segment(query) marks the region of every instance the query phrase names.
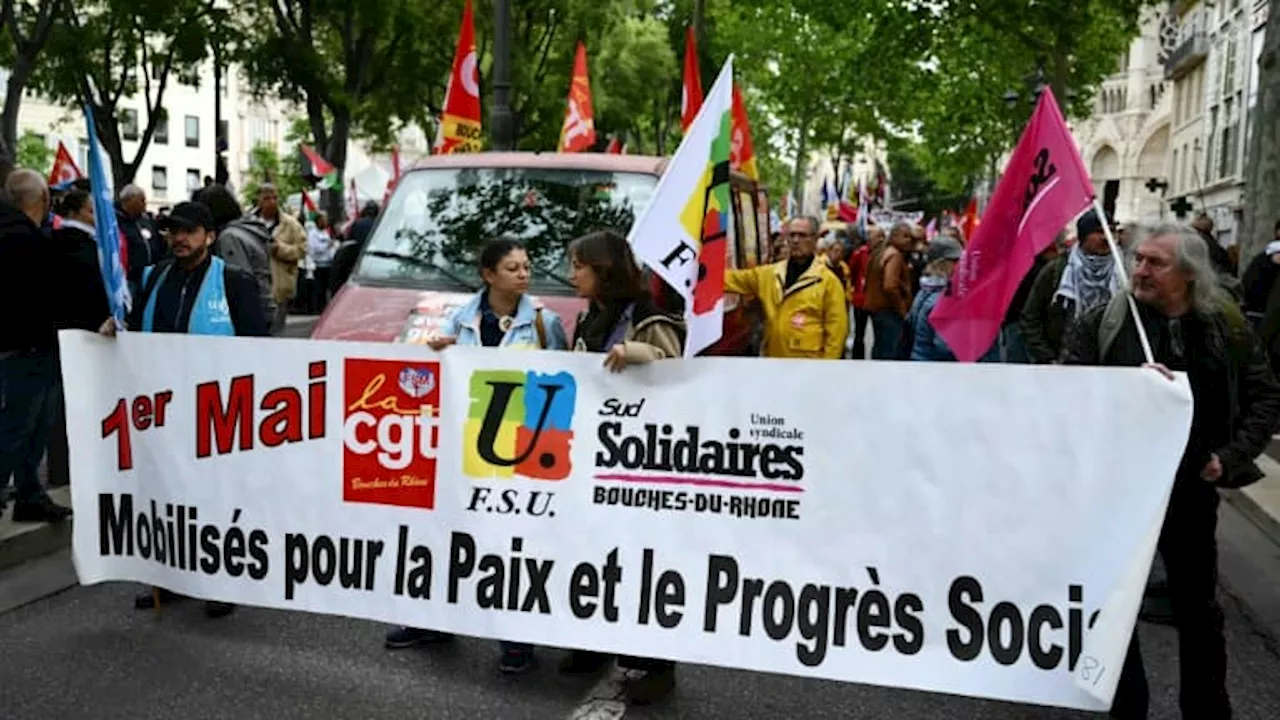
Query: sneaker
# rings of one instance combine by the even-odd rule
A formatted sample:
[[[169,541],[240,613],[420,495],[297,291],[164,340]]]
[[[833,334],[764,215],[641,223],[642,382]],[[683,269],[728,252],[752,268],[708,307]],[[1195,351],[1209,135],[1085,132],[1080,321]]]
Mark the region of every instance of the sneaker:
[[[12,516],[13,523],[58,523],[72,516],[72,510],[56,503],[46,495],[35,500],[15,503]]]
[[[587,674],[597,672],[605,667],[612,658],[608,655],[591,651],[573,650],[559,663],[559,672],[566,674]]]
[[[432,644],[446,642],[453,639],[453,635],[437,631],[410,627],[405,626],[391,631],[385,637],[385,646],[389,649],[404,649],[426,644]]]
[[[518,675],[526,673],[533,669],[535,665],[535,657],[532,650],[524,649],[508,649],[501,654],[498,667],[500,672],[507,675]]]
[[[211,601],[206,601],[204,608],[204,614],[210,618],[220,618],[225,617],[233,613],[236,609],[236,605],[230,603]]]
[[[626,688],[626,697],[629,704],[640,706],[652,705],[659,702],[666,698],[675,688],[675,667],[673,665],[665,668],[646,672],[641,676],[628,681]]]

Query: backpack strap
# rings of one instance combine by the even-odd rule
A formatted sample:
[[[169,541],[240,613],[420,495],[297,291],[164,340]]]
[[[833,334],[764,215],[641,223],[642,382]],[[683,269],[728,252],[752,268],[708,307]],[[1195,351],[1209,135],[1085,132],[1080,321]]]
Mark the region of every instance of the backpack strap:
[[[547,349],[547,338],[546,329],[543,317],[542,307],[536,307],[535,312],[534,326],[537,334],[539,349]]]
[[[1127,294],[1123,291],[1116,294],[1109,300],[1103,313],[1098,333],[1098,361],[1101,362],[1106,356],[1123,326],[1128,315]]]

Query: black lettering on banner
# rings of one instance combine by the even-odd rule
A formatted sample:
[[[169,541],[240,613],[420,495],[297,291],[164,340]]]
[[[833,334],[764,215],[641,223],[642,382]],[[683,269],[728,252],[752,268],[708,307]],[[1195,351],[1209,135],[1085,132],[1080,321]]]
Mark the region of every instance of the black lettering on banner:
[[[309,581],[318,587],[328,587],[337,578],[341,589],[374,591],[377,563],[384,550],[384,543],[380,540],[339,537],[336,542],[331,536],[321,534],[312,539],[301,533],[286,533],[284,542],[286,562],[285,581],[285,600],[293,600],[298,588]]]
[[[448,601],[456,605],[462,582],[477,572],[481,573],[475,583],[476,606],[482,609],[526,612],[551,613],[547,586],[555,561],[536,559],[519,555],[523,550],[523,538],[513,537],[511,541],[511,557],[505,558],[496,554],[483,554],[477,560],[477,550],[474,539],[466,533],[454,532],[452,536],[448,583]]]
[[[1036,196],[1044,186],[1057,174],[1056,165],[1052,164],[1049,150],[1041,147],[1034,159],[1034,169],[1028,181],[1028,185],[1025,194],[1022,209],[1022,215],[1026,213]]]
[[[654,551],[646,547],[643,552],[641,575],[641,593],[638,617],[639,625],[648,625],[652,613],[660,626],[667,629],[677,626],[684,616],[682,611],[675,609],[684,605],[684,580],[674,569],[662,572],[654,584]]]
[[[421,545],[414,545],[410,548],[409,530],[408,526],[401,524],[398,531],[396,558],[396,566],[393,593],[398,596],[406,596],[412,599],[430,599],[433,564],[433,557],[429,548]]]
[[[758,628],[774,641],[783,641],[797,633],[796,655],[801,664],[812,668],[824,663],[829,647],[844,647],[852,629],[863,652],[882,652],[893,642],[893,649],[906,656],[920,653],[925,641],[925,630],[920,615],[925,607],[919,594],[905,592],[894,596],[880,589],[880,572],[874,567],[865,568],[872,586],[861,593],[855,588],[808,583],[795,587],[783,579],[767,580],[742,575],[737,560],[731,556],[713,555],[708,558],[703,630],[709,633],[717,631],[720,609],[736,605],[739,614],[737,628],[738,634],[749,638]]]
[[[224,572],[234,578],[247,575],[254,580],[263,580],[269,573],[269,538],[264,530],[240,528],[242,510],[235,508],[225,531],[215,524],[201,524],[198,508],[174,503],[161,504],[155,499],[148,501],[146,510],[136,511],[133,494],[100,493],[98,499],[99,555],[138,557],[178,570],[213,575]]]
[[[587,561],[576,566],[571,574],[569,594],[569,601],[571,612],[579,619],[589,619],[594,615],[599,605],[596,601],[599,593],[599,577],[594,566]]]

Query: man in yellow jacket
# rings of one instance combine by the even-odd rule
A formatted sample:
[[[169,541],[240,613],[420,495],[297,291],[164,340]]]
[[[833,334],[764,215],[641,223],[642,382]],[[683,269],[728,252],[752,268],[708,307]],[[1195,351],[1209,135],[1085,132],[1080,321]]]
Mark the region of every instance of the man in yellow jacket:
[[[773,264],[747,269],[725,271],[725,291],[759,299],[764,316],[764,356],[774,358],[817,358],[838,359],[842,356],[849,328],[848,311],[843,283],[831,270],[824,256],[814,256],[820,223],[813,217],[798,217],[791,220],[787,229],[788,259]]]

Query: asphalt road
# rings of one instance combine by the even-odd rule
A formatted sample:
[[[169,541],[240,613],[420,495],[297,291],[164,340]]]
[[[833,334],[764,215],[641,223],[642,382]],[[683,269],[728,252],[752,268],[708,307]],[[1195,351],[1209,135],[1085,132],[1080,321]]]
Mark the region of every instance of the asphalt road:
[[[74,572],[66,553],[0,574],[0,716],[10,720],[121,720],[230,718],[282,720],[351,719],[596,718],[615,720],[623,706],[602,702],[590,713],[582,709],[599,678],[565,678],[554,670],[559,651],[541,651],[542,665],[529,676],[502,678],[494,669],[495,643],[464,638],[446,646],[391,652],[382,649],[382,626],[343,618],[243,608],[224,620],[206,620],[197,603],[171,606],[160,616],[131,609],[135,585],[115,584],[73,588]],[[881,688],[686,665],[680,667],[678,692],[661,706],[625,709],[625,718],[717,718],[751,720],[797,717],[840,718],[1043,720],[1093,717],[1080,713]],[[1230,655],[1230,687],[1239,720],[1272,720],[1280,716],[1280,551],[1231,507],[1223,504],[1222,569]],[[1171,628],[1143,624],[1141,630],[1153,687],[1153,718],[1176,718],[1176,646]]]

